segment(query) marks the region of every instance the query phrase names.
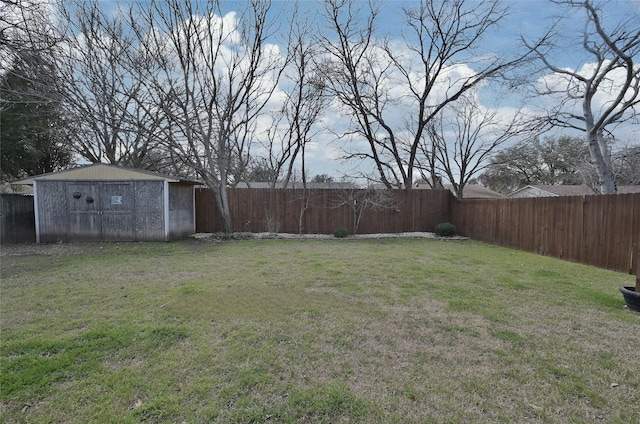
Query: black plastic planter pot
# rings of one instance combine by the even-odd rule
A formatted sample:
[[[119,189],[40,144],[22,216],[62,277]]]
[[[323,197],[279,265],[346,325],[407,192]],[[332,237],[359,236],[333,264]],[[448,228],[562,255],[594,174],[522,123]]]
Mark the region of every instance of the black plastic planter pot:
[[[631,310],[635,311],[640,312],[640,292],[636,292],[634,287],[621,287],[620,290],[622,293],[627,306]]]

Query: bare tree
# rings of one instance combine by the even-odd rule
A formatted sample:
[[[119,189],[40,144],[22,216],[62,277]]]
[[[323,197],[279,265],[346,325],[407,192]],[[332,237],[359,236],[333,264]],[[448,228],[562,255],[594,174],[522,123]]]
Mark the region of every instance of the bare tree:
[[[56,34],[50,20],[50,2],[44,1],[38,2],[23,0],[0,0],[0,72],[7,80],[14,76],[25,81],[18,91],[8,86],[4,86],[3,106],[10,107],[10,98],[18,98],[25,94],[29,99],[29,103],[47,103],[56,100],[55,94],[51,88],[52,75],[50,65],[54,48],[60,40]],[[47,74],[46,83],[41,77]],[[17,69],[19,74],[13,75]],[[24,92],[27,87],[29,92]],[[19,65],[15,66],[17,60]]]
[[[281,88],[284,99],[280,106],[272,112],[272,125],[267,131],[263,149],[266,153],[261,160],[267,161],[276,178],[271,182],[274,186],[277,179],[281,179],[284,189],[288,186],[293,174],[296,160],[300,158],[303,186],[306,181],[305,149],[317,132],[316,128],[327,101],[325,94],[325,85],[319,74],[317,59],[319,48],[314,42],[315,16],[308,11],[301,10],[296,7],[290,20],[290,33],[287,41],[289,52],[288,65],[283,72]]]
[[[636,144],[637,145],[626,145],[623,147],[616,150],[612,155],[613,168],[616,175],[616,180],[622,185],[640,185],[640,145]]]
[[[461,0],[421,1],[419,5],[404,9],[406,28],[401,44],[375,39],[374,29],[379,10],[372,5],[368,10],[357,9],[356,2],[345,0],[328,0],[325,14],[333,32],[331,36],[322,37],[322,42],[332,61],[332,67],[326,77],[328,86],[351,118],[351,129],[344,136],[356,136],[368,142],[369,150],[352,152],[347,157],[374,161],[381,181],[388,187],[397,186],[411,187],[414,173],[424,149],[419,148],[427,138],[426,130],[430,122],[447,106],[478,87],[483,81],[501,76],[526,58],[526,54],[509,61],[493,56],[474,59],[473,52],[482,38],[507,13],[498,1],[477,2]]]
[[[352,188],[346,188],[339,190],[338,195],[339,200],[335,207],[340,207],[345,205],[349,207],[353,213],[352,234],[357,234],[360,222],[366,211],[371,210],[397,209],[398,205],[397,200],[392,190],[386,189],[377,189],[371,185],[363,189],[354,187]]]
[[[325,17],[333,33],[332,36],[321,37],[322,43],[329,56],[329,61],[325,69],[324,77],[329,93],[341,103],[351,118],[351,129],[345,134],[338,134],[339,138],[354,135],[364,138],[369,145],[370,152],[349,153],[346,158],[370,159],[374,162],[381,181],[389,188],[392,184],[387,174],[392,174],[391,181],[398,181],[393,172],[394,168],[381,154],[379,150],[385,148],[384,136],[379,135],[380,124],[375,120],[376,104],[379,112],[382,106],[375,84],[384,75],[385,69],[375,75],[371,72],[376,68],[377,62],[375,57],[371,55],[371,50],[374,46],[374,22],[380,10],[373,7],[366,11],[358,9],[355,2],[344,0],[330,0],[325,3]]]
[[[267,41],[274,29],[269,21],[271,3],[257,0],[247,1],[243,10],[237,13],[222,14],[220,2],[185,2],[181,0],[155,1],[140,3],[132,20],[138,42],[146,60],[155,62],[155,70],[144,75],[148,90],[154,94],[156,106],[155,112],[162,115],[166,123],[163,142],[181,162],[188,164],[214,193],[226,233],[232,232],[231,215],[227,193],[227,187],[237,167],[246,167],[259,115],[263,112],[275,89],[284,65],[282,58],[277,49],[267,47]]]
[[[584,27],[581,35],[581,47],[591,62],[586,62],[582,69],[572,69],[555,64],[552,55],[565,35],[560,33],[561,23],[557,23],[552,31],[534,45],[525,39],[524,43],[534,51],[537,58],[553,75],[545,79],[545,84],[538,87],[537,94],[553,98],[558,103],[540,119],[549,126],[575,129],[583,132],[593,161],[596,168],[602,193],[607,194],[616,192],[615,178],[608,141],[612,136],[615,126],[627,121],[638,122],[637,106],[640,102],[640,67],[637,62],[640,51],[640,17],[636,14],[610,28],[606,27],[601,3],[590,0],[557,0],[558,4],[573,9],[581,10],[584,14]]]
[[[488,160],[493,153],[508,141],[519,136],[526,127],[520,122],[519,113],[505,125],[499,122],[497,109],[485,109],[474,100],[463,97],[459,102],[449,105],[445,110],[450,108],[453,113],[440,115],[431,120],[428,127],[429,143],[426,147],[435,158],[436,168],[444,173],[448,178],[458,198],[462,198],[465,185],[490,164]]]
[[[288,55],[287,66],[283,72],[279,87],[279,95],[282,99],[281,103],[271,110],[271,124],[264,135],[256,157],[252,159],[253,169],[262,169],[273,189],[279,182],[284,189],[296,178],[295,171],[296,162],[300,164],[302,185],[302,189],[298,191],[300,204],[298,219],[299,232],[303,231],[303,219],[312,195],[306,184],[306,148],[317,132],[317,125],[327,100],[324,94],[324,84],[318,75],[317,64],[318,47],[314,44],[315,22],[315,15],[308,10],[302,10],[296,3],[290,18],[290,30],[285,41],[288,47]],[[264,208],[268,231],[273,231],[279,227],[274,222],[269,205],[265,204]]]
[[[61,18],[68,24],[64,30],[64,43],[56,53],[57,90],[65,106],[65,117],[69,130],[67,136],[73,144],[75,151],[83,158],[94,163],[104,162],[135,167],[153,167],[154,162],[148,156],[150,151],[158,149],[158,133],[161,123],[161,117],[150,110],[149,104],[151,100],[142,77],[152,63],[136,55],[135,40],[125,22],[122,11],[118,14],[106,15],[98,1],[66,2],[59,3]]]

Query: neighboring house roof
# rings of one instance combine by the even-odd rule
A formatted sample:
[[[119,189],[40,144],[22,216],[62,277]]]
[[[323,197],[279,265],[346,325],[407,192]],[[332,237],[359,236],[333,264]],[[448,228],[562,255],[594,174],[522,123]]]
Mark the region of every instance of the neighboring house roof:
[[[373,183],[368,186],[368,188],[378,190],[386,190],[387,188],[386,184],[380,183]],[[392,184],[392,188],[390,188],[394,190],[397,189],[404,189],[404,185],[401,183],[397,183],[399,184]]]
[[[466,184],[463,189],[463,199],[489,199],[502,198],[503,196],[499,193],[493,191],[487,188],[477,184]],[[445,185],[444,188],[450,190],[454,195],[456,194],[454,188],[450,185]]]
[[[463,190],[463,198],[500,198],[505,197],[501,194],[479,185],[473,184],[467,184]]]
[[[139,169],[99,163],[97,164],[86,165],[55,172],[37,175],[13,182],[11,184],[33,184],[34,181],[45,180],[93,181],[98,180],[112,181],[116,180],[120,181],[125,180],[166,180],[172,183],[182,182],[196,185],[202,183],[195,181],[189,180],[174,176]]]
[[[618,186],[617,189],[617,193],[620,194],[625,194],[640,193],[640,185],[631,185],[627,186]]]
[[[476,184],[466,184],[463,190],[463,199],[489,199],[500,198],[505,197],[501,194],[480,185]],[[417,190],[430,190],[435,189],[428,183],[417,183],[412,187]],[[451,191],[455,195],[456,195],[455,191],[452,185],[445,185],[440,188],[436,189],[443,189]]]
[[[354,189],[359,187],[356,184],[348,182],[326,182],[324,183],[306,182],[306,189]],[[263,189],[272,188],[271,183],[265,182],[241,182],[236,185],[236,188],[252,188]],[[302,182],[289,182],[286,188],[291,189],[302,189],[303,186]],[[276,182],[274,189],[275,188],[282,189],[285,185],[281,182]]]
[[[421,182],[423,183],[415,183],[413,186],[414,189],[423,190],[437,189],[441,189],[445,188],[443,186],[437,187],[433,187],[430,183],[426,182]]]
[[[528,185],[511,193],[508,197],[514,198],[529,197],[549,197],[568,196],[591,195],[596,194],[589,186],[585,185]]]
[[[462,190],[462,199],[502,199],[503,195],[480,185],[476,184],[466,184]],[[454,194],[455,194],[453,187],[446,187]]]
[[[597,194],[592,188],[586,185],[529,185],[515,191],[507,196],[511,198],[534,197],[546,197],[569,196],[594,195]],[[636,185],[637,186],[617,186],[617,194],[636,193],[640,193],[640,186]]]

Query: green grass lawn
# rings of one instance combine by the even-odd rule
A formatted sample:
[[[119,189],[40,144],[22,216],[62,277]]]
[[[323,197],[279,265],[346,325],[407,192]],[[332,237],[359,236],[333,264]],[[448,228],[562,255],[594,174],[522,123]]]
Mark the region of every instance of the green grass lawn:
[[[640,314],[626,310],[618,287],[634,285],[634,277],[471,241],[443,241],[423,239],[386,239],[378,240],[267,240],[263,241],[87,244],[79,254],[76,246],[66,245],[52,253],[2,257],[0,407],[0,422],[153,423],[480,423],[484,422],[605,423],[640,423]]]

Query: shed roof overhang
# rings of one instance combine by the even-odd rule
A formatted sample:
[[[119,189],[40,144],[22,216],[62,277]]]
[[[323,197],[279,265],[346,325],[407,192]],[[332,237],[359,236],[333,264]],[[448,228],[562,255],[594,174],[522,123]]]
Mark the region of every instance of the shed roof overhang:
[[[169,175],[139,169],[123,167],[106,164],[91,164],[60,171],[38,175],[12,182],[12,184],[32,185],[36,181],[44,180],[95,181],[112,181],[135,180],[162,180],[171,183],[183,183],[197,185],[201,184],[200,182]]]

